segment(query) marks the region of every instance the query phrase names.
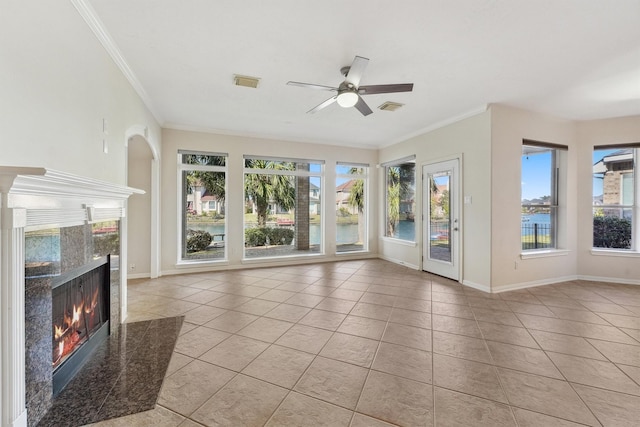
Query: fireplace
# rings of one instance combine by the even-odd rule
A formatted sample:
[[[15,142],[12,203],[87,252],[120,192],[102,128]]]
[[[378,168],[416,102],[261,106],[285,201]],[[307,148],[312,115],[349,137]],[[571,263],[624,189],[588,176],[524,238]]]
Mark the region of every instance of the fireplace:
[[[87,361],[94,349],[108,337],[110,330],[109,318],[110,304],[110,254],[88,264],[57,277],[52,282],[52,364],[53,372],[52,376],[53,396],[57,395]]]
[[[37,167],[0,167],[0,312],[2,316],[0,323],[0,425],[15,427],[35,426],[53,403],[53,371],[75,370],[79,363],[76,356],[91,352],[92,341],[119,324],[126,311],[126,271],[120,267],[126,264],[126,253],[120,254],[121,242],[125,241],[125,205],[129,196],[143,191],[112,183]],[[100,282],[104,285],[97,297],[83,276],[95,267],[102,270]],[[73,301],[70,309],[57,307],[51,297],[59,292],[65,295],[58,298],[75,300],[77,321],[73,320]],[[56,284],[82,280],[81,291],[66,291],[53,289]],[[62,335],[55,339],[54,321],[61,329]],[[96,312],[80,316],[80,305],[83,311]],[[67,345],[74,343],[75,351],[67,350]],[[55,380],[57,388],[64,387]]]

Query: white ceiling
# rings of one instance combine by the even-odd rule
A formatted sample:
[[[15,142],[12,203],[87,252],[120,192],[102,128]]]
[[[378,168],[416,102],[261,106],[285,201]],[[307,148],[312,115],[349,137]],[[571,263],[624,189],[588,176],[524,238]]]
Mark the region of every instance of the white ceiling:
[[[404,0],[333,0],[313,1],[291,0],[87,0],[144,90],[149,105],[163,126],[290,140],[367,147],[383,147],[478,111],[489,103],[502,103],[569,119],[583,120],[640,114],[640,0]],[[335,104],[313,115],[305,112],[330,97],[332,93],[285,85],[290,80],[337,86],[343,79],[338,70],[351,63],[355,55],[371,58],[360,84],[415,83],[413,92],[364,97],[374,113],[364,118],[355,108],[343,109]],[[234,73],[262,78],[258,89],[233,86]],[[407,104],[396,112],[381,111],[375,108],[387,100]]]

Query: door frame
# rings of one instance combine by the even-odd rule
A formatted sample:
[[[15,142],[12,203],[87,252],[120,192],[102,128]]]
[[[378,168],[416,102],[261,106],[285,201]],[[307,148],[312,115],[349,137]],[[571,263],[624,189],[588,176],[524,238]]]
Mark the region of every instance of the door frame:
[[[421,245],[420,259],[421,263],[420,270],[434,274],[440,274],[437,272],[433,272],[426,269],[427,262],[426,255],[430,240],[428,234],[429,208],[430,199],[429,196],[430,189],[426,182],[424,172],[426,167],[432,166],[451,161],[457,161],[457,183],[455,178],[452,179],[452,185],[454,189],[454,197],[449,201],[454,203],[454,207],[457,211],[457,226],[458,230],[454,233],[455,239],[452,243],[457,250],[455,254],[458,260],[454,259],[454,267],[457,263],[456,273],[458,278],[450,280],[455,280],[461,284],[463,281],[463,260],[464,225],[463,192],[463,155],[460,153],[449,156],[432,159],[421,163],[422,202]],[[454,251],[452,251],[452,258],[454,255]]]

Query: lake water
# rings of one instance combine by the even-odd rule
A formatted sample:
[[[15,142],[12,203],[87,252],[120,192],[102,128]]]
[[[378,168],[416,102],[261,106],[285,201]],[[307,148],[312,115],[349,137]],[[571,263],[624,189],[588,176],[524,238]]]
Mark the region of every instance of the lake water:
[[[539,213],[537,214],[523,214],[522,217],[523,223],[531,223],[546,224],[550,224],[550,214],[543,214]]]
[[[523,235],[527,234],[527,228],[532,229],[534,224],[540,224],[548,227],[551,223],[550,214],[543,214],[537,213],[539,214],[532,214],[522,215],[522,220],[521,234]]]
[[[337,234],[336,245],[355,243],[358,241],[358,224],[337,224]],[[189,228],[195,230],[203,230],[208,232],[211,234],[221,234],[225,233],[223,225],[213,224],[189,224]],[[320,224],[310,224],[309,233],[310,244],[320,244],[321,240],[321,228]]]

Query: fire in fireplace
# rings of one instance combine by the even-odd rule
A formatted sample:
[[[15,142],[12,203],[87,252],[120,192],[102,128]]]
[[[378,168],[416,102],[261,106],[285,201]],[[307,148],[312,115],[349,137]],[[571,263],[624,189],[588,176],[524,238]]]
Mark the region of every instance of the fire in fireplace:
[[[52,337],[53,392],[55,396],[71,379],[82,366],[94,348],[109,335],[109,306],[110,261],[108,256],[99,259],[59,277],[52,286],[52,322],[53,326]]]

